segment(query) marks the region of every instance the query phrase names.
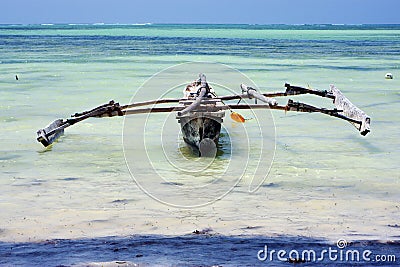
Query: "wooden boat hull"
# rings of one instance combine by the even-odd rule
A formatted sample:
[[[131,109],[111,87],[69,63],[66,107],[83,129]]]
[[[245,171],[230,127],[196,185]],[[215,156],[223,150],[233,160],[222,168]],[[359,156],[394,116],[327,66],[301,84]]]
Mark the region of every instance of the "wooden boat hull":
[[[219,111],[217,112],[192,112],[186,115],[181,116],[177,117],[179,122],[181,126],[181,130],[185,143],[189,145],[194,151],[194,152],[199,154],[199,156],[215,156],[220,134],[221,128],[221,124],[223,120],[225,113],[224,111]]]

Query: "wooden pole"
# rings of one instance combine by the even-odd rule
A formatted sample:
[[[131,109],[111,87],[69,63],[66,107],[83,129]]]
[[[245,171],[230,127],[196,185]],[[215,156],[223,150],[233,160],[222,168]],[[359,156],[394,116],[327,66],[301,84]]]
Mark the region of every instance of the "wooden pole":
[[[123,115],[132,115],[136,114],[153,113],[159,113],[168,112],[179,111],[183,110],[183,107],[156,107],[152,108],[150,108],[134,109],[122,110]]]
[[[217,107],[213,106],[209,107],[202,107],[202,106],[195,110],[194,112],[214,112],[222,110],[235,109],[267,109],[282,110],[286,110],[286,106],[277,106],[279,105],[272,106],[268,105],[246,104],[239,104],[237,105],[226,105]],[[150,108],[136,109],[126,110],[122,111],[124,115],[128,115],[148,113],[156,113],[169,112],[178,111],[178,112],[183,110],[183,107],[162,107],[158,108],[154,107],[156,108]]]
[[[332,93],[326,90],[320,91],[322,90],[315,90],[301,87],[297,86],[293,86],[287,83],[285,83],[286,90],[285,95],[296,95],[307,94],[311,94],[323,97],[334,99],[335,97]]]
[[[136,107],[149,105],[156,104],[173,103],[177,103],[184,99],[174,98],[169,98],[165,99],[160,99],[152,100],[141,102],[133,103],[122,106],[121,105],[121,110],[132,108]]]
[[[222,106],[222,109],[232,109],[236,110],[241,109],[265,109],[282,110],[287,110],[287,107],[285,106],[274,105],[274,106],[267,104],[268,105],[256,104],[239,104],[237,105],[232,105]]]
[[[198,94],[198,95],[193,103],[184,109],[182,111],[178,112],[178,116],[181,116],[190,112],[197,108],[201,103],[201,102],[206,95],[209,91],[208,85],[206,81],[206,77],[203,73],[199,74],[199,75],[201,83],[200,91]]]
[[[249,98],[249,95],[247,94],[240,94],[236,95],[225,96],[217,97],[223,101],[226,101],[238,99],[244,99]],[[283,92],[276,92],[272,93],[263,93],[262,95],[268,98],[274,97],[287,96],[287,94]]]
[[[254,88],[241,84],[242,92],[247,93],[250,99],[251,98],[255,98],[272,106],[276,105],[278,104],[276,100],[272,98],[267,97],[257,92]]]

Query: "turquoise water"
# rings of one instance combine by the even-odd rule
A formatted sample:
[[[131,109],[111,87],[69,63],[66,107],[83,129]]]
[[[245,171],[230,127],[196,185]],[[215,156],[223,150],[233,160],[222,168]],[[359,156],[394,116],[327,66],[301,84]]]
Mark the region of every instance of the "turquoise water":
[[[340,238],[348,240],[399,240],[400,209],[399,180],[399,118],[396,114],[400,107],[400,26],[396,25],[146,25],[0,25],[0,32],[0,152],[0,240],[4,242],[33,242],[51,239],[76,239],[137,235],[165,235],[182,236],[197,230],[210,229],[216,234],[224,236],[247,235],[288,238],[303,236],[334,242]],[[364,138],[348,123],[319,114],[301,114],[272,111],[274,121],[265,127],[276,127],[276,149],[273,163],[263,162],[267,178],[257,192],[248,193],[249,177],[245,176],[225,197],[211,204],[196,208],[179,208],[163,204],[146,195],[134,182],[125,163],[122,140],[124,118],[90,119],[67,129],[65,135],[52,147],[45,149],[36,141],[36,130],[59,118],[65,118],[74,113],[92,108],[113,99],[125,105],[152,75],[174,65],[193,61],[221,63],[237,69],[254,82],[262,92],[283,90],[285,83],[326,90],[333,83],[354,103],[371,116],[372,132]],[[200,160],[186,153],[178,138],[171,138],[174,145],[168,146],[168,153],[179,159]],[[172,183],[189,183],[185,176],[161,161],[153,163],[160,171],[176,178]],[[333,107],[331,101],[310,96],[299,96],[292,99],[320,106]],[[154,127],[147,141],[156,155],[162,152],[158,135],[159,129]],[[223,165],[228,158],[230,141],[222,140],[226,155],[216,159],[213,166]],[[213,180],[219,171],[217,167],[198,177],[199,183]],[[229,129],[237,129],[227,113],[224,125]],[[220,182],[222,187],[233,182],[228,173]],[[394,73],[394,80],[384,80],[386,72]],[[246,122],[251,135],[254,120]],[[240,143],[241,136],[233,137],[233,145]],[[281,105],[287,103],[285,99],[278,99]],[[197,77],[186,77],[189,82]],[[240,112],[250,118],[250,113]]]

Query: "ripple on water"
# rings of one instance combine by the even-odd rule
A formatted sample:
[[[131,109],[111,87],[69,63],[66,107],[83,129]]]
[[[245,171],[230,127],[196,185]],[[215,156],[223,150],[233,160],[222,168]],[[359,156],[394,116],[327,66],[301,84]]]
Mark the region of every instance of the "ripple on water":
[[[64,178],[60,178],[59,180],[66,181],[75,181],[80,179],[81,178],[73,177],[68,177]]]

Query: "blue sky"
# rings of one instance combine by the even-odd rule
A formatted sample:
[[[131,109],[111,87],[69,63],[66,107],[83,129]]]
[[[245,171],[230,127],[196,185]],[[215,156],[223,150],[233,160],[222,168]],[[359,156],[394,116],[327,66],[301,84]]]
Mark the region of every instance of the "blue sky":
[[[0,11],[0,23],[19,23],[23,24],[48,23],[143,23],[147,22],[158,23],[234,23],[267,24],[281,23],[290,24],[317,23],[369,24],[400,24],[400,0],[276,0],[205,0],[201,1],[183,0],[143,0],[139,1],[133,0],[1,0]]]

